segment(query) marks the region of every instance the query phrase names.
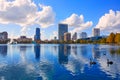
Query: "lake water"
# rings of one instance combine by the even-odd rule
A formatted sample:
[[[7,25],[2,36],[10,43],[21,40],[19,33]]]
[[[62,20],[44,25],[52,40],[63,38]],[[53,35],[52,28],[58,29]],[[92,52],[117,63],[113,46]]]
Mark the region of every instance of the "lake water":
[[[120,80],[120,46],[108,45],[101,45],[83,44],[42,44],[38,45],[30,44],[24,44],[10,45],[6,45],[2,44],[1,46],[0,44],[0,80]],[[113,64],[107,64],[107,59],[110,59],[108,60],[113,61]],[[90,64],[90,57],[94,62],[95,60],[96,64]]]

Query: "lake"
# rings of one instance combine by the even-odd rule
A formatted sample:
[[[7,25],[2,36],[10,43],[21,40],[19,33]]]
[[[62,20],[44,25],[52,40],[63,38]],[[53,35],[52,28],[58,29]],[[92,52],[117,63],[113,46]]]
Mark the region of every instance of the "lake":
[[[120,80],[120,46],[113,45],[109,45],[85,44],[39,44],[41,45],[35,44],[37,45],[31,44],[17,44],[13,45],[7,44],[1,44],[0,47],[0,80]],[[107,64],[107,59],[109,59],[109,61],[113,61],[113,64]],[[90,64],[92,61],[97,63],[95,64]]]

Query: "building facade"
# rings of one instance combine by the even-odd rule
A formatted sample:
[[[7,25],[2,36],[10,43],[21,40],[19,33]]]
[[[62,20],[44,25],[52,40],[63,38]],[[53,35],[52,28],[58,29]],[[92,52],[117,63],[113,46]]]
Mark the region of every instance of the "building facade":
[[[86,32],[82,32],[81,34],[80,32],[80,39],[84,39],[87,38],[87,33]]]
[[[65,41],[70,41],[71,39],[71,33],[66,32],[65,34],[64,32],[64,41],[67,42]]]
[[[72,37],[73,42],[74,41],[77,40],[77,33],[75,32]]]
[[[58,24],[58,35],[59,41],[64,41],[64,33],[68,32],[68,24]]]
[[[0,34],[0,40],[7,40],[8,38],[8,33],[7,32],[3,32],[1,33]]]
[[[37,40],[41,40],[40,37],[40,28],[36,28],[36,30],[34,38],[35,42]]]
[[[100,29],[98,28],[94,28],[93,31],[93,36],[95,37],[99,37],[100,35]]]
[[[32,42],[32,38],[28,38],[25,36],[19,36],[21,37],[17,39],[18,44],[19,43],[26,42]]]

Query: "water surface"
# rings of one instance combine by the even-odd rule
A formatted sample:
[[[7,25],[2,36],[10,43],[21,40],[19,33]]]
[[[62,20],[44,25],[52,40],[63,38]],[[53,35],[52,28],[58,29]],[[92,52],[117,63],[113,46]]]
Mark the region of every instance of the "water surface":
[[[0,80],[120,80],[120,46],[108,45],[101,45],[83,44],[42,44],[38,45],[30,44],[23,44],[11,45],[1,44],[0,47]],[[95,65],[91,65],[90,62],[90,58],[94,61],[97,63]],[[108,58],[110,61],[114,61],[112,65],[106,63]]]

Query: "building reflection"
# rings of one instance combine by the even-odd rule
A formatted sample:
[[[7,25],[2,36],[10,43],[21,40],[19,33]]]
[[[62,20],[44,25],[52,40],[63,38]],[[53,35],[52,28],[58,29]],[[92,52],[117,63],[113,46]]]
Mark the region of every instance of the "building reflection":
[[[72,46],[72,51],[76,56],[77,54],[77,46]]]
[[[67,64],[68,62],[68,57],[71,51],[71,46],[61,44],[60,46],[59,44],[59,49],[58,53],[59,63],[62,64]]]
[[[38,44],[37,43],[34,47],[35,56],[36,60],[40,60],[40,45]]]
[[[57,53],[58,51],[58,46],[53,46],[53,53]]]
[[[93,56],[92,54],[93,58],[99,59],[101,57],[100,48],[99,50],[99,45],[94,45],[92,49]]]
[[[26,50],[27,46],[20,46],[20,53],[21,53],[25,54],[26,52]]]
[[[87,51],[87,46],[80,46],[80,51],[82,56],[86,57],[88,52]]]
[[[0,48],[0,53],[2,56],[6,56],[7,54],[7,45],[1,45]]]

